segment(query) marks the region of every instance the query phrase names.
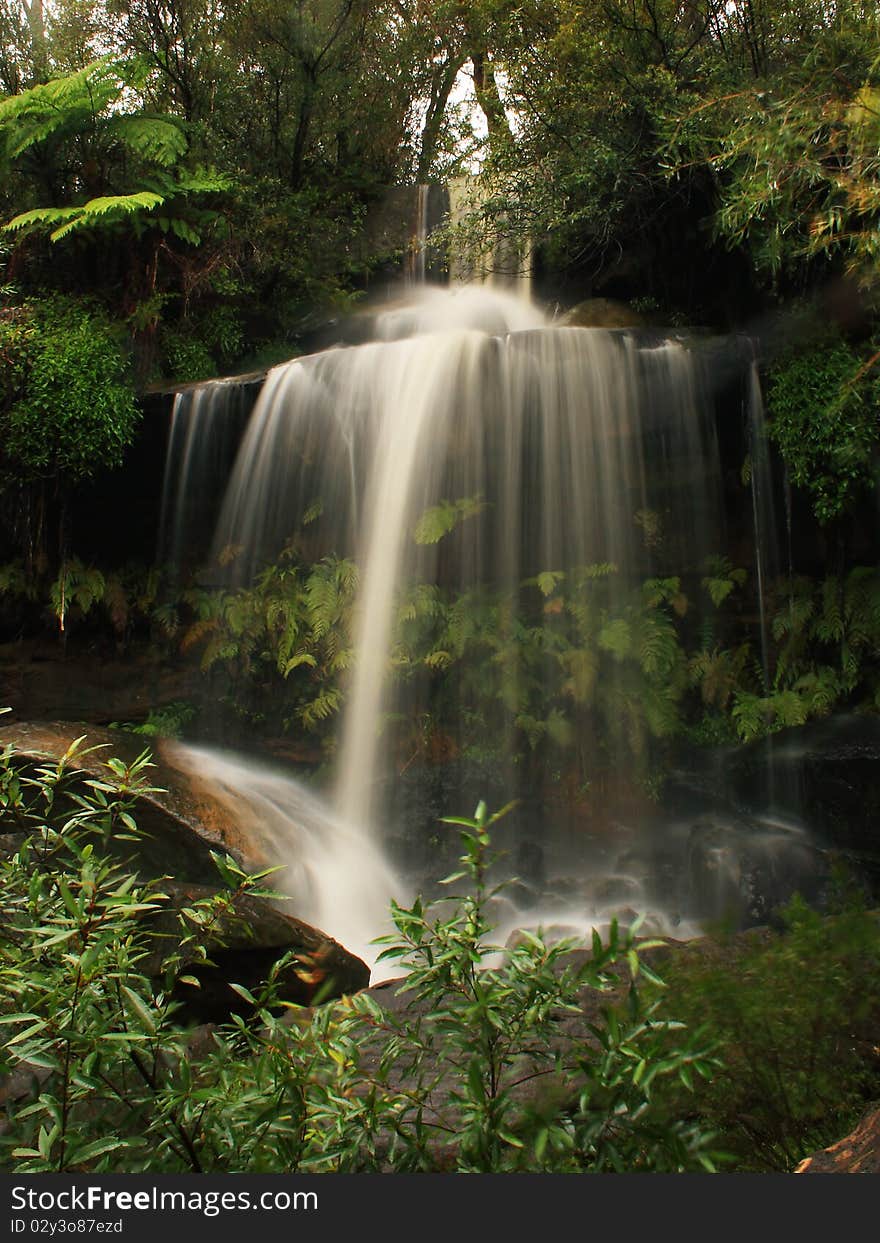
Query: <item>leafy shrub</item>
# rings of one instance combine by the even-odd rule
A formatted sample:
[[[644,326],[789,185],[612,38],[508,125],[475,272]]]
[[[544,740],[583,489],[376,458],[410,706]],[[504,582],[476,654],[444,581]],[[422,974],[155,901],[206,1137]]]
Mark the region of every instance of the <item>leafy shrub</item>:
[[[787,1171],[811,1151],[837,1141],[852,1125],[868,1100],[876,1098],[880,1081],[876,1026],[880,1013],[880,922],[856,899],[849,896],[836,916],[820,915],[795,898],[787,909],[785,933],[724,954],[721,961],[672,962],[666,974],[676,1011],[686,1021],[702,1021],[724,1055],[725,1073],[699,1084],[696,1105],[705,1125],[717,1128],[718,1143],[733,1154],[740,1170]]]
[[[209,347],[204,341],[194,334],[167,325],[162,328],[161,336],[166,372],[175,382],[182,383],[207,379],[217,374],[218,367]]]
[[[50,300],[33,301],[14,311],[0,313],[0,352],[8,366],[0,385],[0,482],[30,482],[47,478],[77,482],[90,477],[102,468],[120,465],[124,449],[133,439],[139,417],[134,392],[127,377],[126,362],[111,324],[98,308],[79,301],[55,297]]]
[[[146,720],[140,723],[112,723],[110,728],[118,728],[127,732],[148,737],[180,738],[186,726],[196,714],[196,708],[191,704],[181,701],[177,701],[156,709],[150,709]]]
[[[880,404],[880,381],[864,368],[862,359],[847,345],[838,341],[791,357],[772,369],[767,397],[770,436],[777,442],[795,484],[809,493],[817,519],[823,524],[840,517],[874,481],[873,465],[878,439],[878,408]]]
[[[709,1077],[718,1064],[699,1031],[686,1036],[681,1024],[665,1017],[658,999],[646,1005],[640,992],[640,977],[662,984],[640,959],[633,932],[623,934],[614,922],[606,944],[595,931],[590,952],[577,954],[572,940],[551,944],[525,931],[498,967],[486,967],[486,957],[499,951],[487,942],[489,904],[500,888],[491,886],[491,828],[507,809],[490,816],[481,802],[473,819],[449,818],[444,822],[459,826],[463,844],[462,869],[444,883],[467,882],[464,890],[446,902],[392,909],[396,928],[382,957],[402,962],[407,972],[403,989],[413,997],[412,1010],[390,1026],[380,1068],[386,1077],[402,1078],[412,1097],[398,1114],[396,1149],[408,1168],[451,1168],[461,1172],[625,1172],[714,1170],[711,1133],[687,1115],[674,1117],[660,1104],[658,1086],[667,1079],[691,1088],[694,1075]],[[605,1007],[598,1022],[565,1027],[565,1020],[582,1014],[585,992],[617,989],[617,1004]]]
[[[474,820],[462,821],[464,874],[472,888],[438,919],[419,904],[394,910],[397,938],[384,954],[412,968],[405,986],[421,1004],[412,1015],[387,1013],[366,995],[306,1012],[280,1003],[275,982],[291,956],[282,957],[256,992],[232,986],[252,1010],[208,1031],[187,1032],[180,1024],[171,988],[183,962],[206,958],[205,937],[242,891],[259,892],[261,877],[247,878],[228,860],[217,860],[228,889],[180,912],[180,942],[159,955],[147,921],[165,902],[160,881],[138,881],[109,853],[115,839],[137,837],[130,800],[146,782],[147,757],[128,768],[110,759],[106,779],[70,785],[79,743],[59,762],[20,774],[11,747],[0,753],[0,825],[21,837],[0,864],[4,947],[0,970],[0,1023],[9,1034],[0,1056],[0,1070],[7,1075],[7,1127],[0,1140],[6,1163],[21,1171],[320,1172],[368,1170],[659,1169],[713,1168],[705,1130],[655,1109],[652,1087],[662,1079],[712,1071],[708,1052],[693,1040],[665,1047],[676,1025],[642,1002],[636,984],[640,964],[635,943],[614,930],[608,947],[595,938],[592,956],[573,961],[566,945],[551,948],[529,936],[500,969],[484,970],[490,819],[481,805]],[[617,960],[632,974],[626,1014],[610,1012],[583,1039],[559,1040],[561,1017],[579,1011],[581,988],[618,985]],[[533,1078],[555,1071],[565,1096],[523,1108],[515,1093],[527,1063]],[[453,1119],[451,1129],[434,1114],[439,1079]]]

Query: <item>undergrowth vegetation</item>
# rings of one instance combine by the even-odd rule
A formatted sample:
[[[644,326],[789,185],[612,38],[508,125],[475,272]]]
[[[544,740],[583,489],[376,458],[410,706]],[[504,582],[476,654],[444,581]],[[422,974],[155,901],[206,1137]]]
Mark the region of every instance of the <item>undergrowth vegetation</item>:
[[[676,1011],[686,1022],[704,1022],[717,1040],[727,1068],[701,1087],[699,1108],[705,1122],[715,1127],[740,1170],[785,1172],[810,1153],[839,1141],[880,1091],[880,1054],[875,1037],[880,1010],[880,923],[875,912],[867,914],[861,898],[843,886],[830,916],[818,914],[797,897],[786,907],[784,936],[769,938],[753,935],[740,945],[728,944],[718,960],[670,960],[665,977],[676,1001]]]
[[[388,674],[419,708],[418,713],[386,718],[385,728],[400,762],[492,754],[492,745],[511,749],[525,766],[548,760],[583,785],[613,756],[626,755],[643,771],[675,737],[698,745],[750,740],[844,709],[880,707],[880,573],[870,566],[815,580],[799,574],[767,585],[766,665],[747,572],[723,557],[711,557],[698,578],[662,577],[629,584],[610,563],[538,574],[506,592],[486,586],[454,592],[429,583],[406,587],[397,599],[397,630]],[[7,633],[49,626],[87,642],[103,638],[118,651],[145,644],[172,661],[195,662],[230,718],[265,730],[303,732],[330,749],[353,658],[352,628],[359,569],[352,561],[331,555],[308,563],[292,546],[245,587],[208,585],[199,576],[172,586],[157,568],[104,572],[75,558],[65,560],[55,578],[29,573],[23,562],[0,565],[0,611]]]
[[[392,908],[397,930],[382,958],[410,971],[403,985],[412,1006],[395,1014],[364,995],[306,1010],[279,1001],[276,981],[291,955],[280,958],[256,993],[230,981],[230,994],[251,1008],[208,1030],[186,1030],[171,994],[183,963],[207,959],[206,938],[220,915],[234,914],[236,893],[259,894],[266,875],[248,878],[228,859],[219,861],[228,889],[180,911],[178,936],[163,940],[150,932],[150,919],[166,902],[161,880],[140,878],[111,853],[120,838],[136,844],[133,797],[149,783],[146,756],[130,767],[108,760],[106,778],[73,785],[78,743],[61,762],[20,773],[11,747],[0,753],[0,824],[16,836],[0,864],[3,894],[0,1002],[7,1109],[0,1142],[4,1167],[23,1171],[316,1172],[351,1171],[660,1170],[713,1169],[711,1134],[691,1118],[671,1117],[653,1093],[660,1081],[711,1075],[715,1062],[699,1032],[688,1035],[640,992],[640,959],[633,936],[612,928],[607,945],[596,938],[590,955],[575,956],[570,942],[548,947],[539,937],[526,937],[501,967],[487,970],[490,830],[495,821],[481,804],[473,820],[457,820],[465,851],[451,900],[433,907]],[[572,1035],[562,1021],[578,1013],[584,989],[597,989],[623,1005]]]
[[[137,853],[136,796],[150,787],[147,755],[128,767],[110,758],[104,778],[76,776],[81,739],[60,762],[21,768],[11,746],[0,752],[0,827],[4,832],[0,1021],[5,1110],[0,1136],[3,1168],[24,1172],[407,1172],[788,1170],[810,1150],[839,1136],[878,1085],[874,1030],[880,1003],[880,924],[852,901],[829,919],[793,902],[786,931],[678,956],[613,924],[606,941],[549,943],[528,932],[490,968],[493,840],[504,811],[450,819],[462,839],[461,870],[447,879],[448,897],[432,904],[395,905],[382,959],[402,974],[403,1007],[364,993],[304,1009],[282,1001],[277,983],[296,955],[280,956],[259,988],[229,983],[230,1018],[194,1029],[173,997],[175,979],[199,987],[188,963],[209,961],[211,932],[234,917],[239,896],[266,894],[267,873],[248,878],[230,859],[217,859],[225,888],[180,910],[176,936],[151,932],[152,918],[167,902],[162,879],[145,877],[120,860],[119,848]]]

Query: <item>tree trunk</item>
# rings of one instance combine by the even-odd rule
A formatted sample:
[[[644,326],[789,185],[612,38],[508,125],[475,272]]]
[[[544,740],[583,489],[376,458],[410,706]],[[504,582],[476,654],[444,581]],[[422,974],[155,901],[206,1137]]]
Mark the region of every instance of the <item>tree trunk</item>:
[[[510,127],[498,89],[494,73],[494,66],[486,52],[473,52],[471,58],[473,67],[475,90],[477,101],[486,118],[490,147],[512,139]]]
[[[428,181],[432,165],[436,156],[438,142],[448,100],[459,73],[467,58],[467,56],[451,56],[432,86],[432,93],[422,133],[416,176],[416,184],[424,184]]]

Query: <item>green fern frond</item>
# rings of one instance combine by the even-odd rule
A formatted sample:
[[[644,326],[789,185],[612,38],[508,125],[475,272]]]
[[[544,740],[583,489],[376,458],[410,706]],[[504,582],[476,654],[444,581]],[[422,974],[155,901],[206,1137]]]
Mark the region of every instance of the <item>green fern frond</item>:
[[[668,675],[683,656],[675,628],[670,619],[663,613],[652,612],[641,617],[636,621],[634,644],[639,664],[646,675]]]
[[[280,670],[284,678],[287,678],[293,670],[304,665],[314,668],[317,667],[317,662],[314,656],[310,653],[306,651],[300,651],[280,666]]]
[[[598,644],[602,649],[611,653],[620,662],[632,653],[632,632],[629,622],[623,618],[616,618],[606,623],[601,629],[598,636]]]
[[[319,723],[326,720],[335,714],[339,709],[342,699],[341,691],[335,688],[328,688],[323,691],[299,712],[300,719],[306,728],[313,728]]]
[[[149,212],[163,203],[162,197],[147,191],[132,194],[100,197],[90,200],[82,206],[61,208],[40,208],[21,213],[4,225],[2,230],[12,232],[33,227],[56,226],[50,234],[50,241],[57,242],[78,229],[105,225],[110,221],[145,212]]]
[[[420,545],[430,545],[435,544],[458,527],[464,521],[482,512],[487,504],[479,493],[475,496],[453,500],[442,500],[435,506],[426,509],[417,521],[414,531],[415,542]]]
[[[136,156],[164,167],[172,167],[188,150],[188,142],[181,123],[170,117],[151,116],[146,114],[130,115],[118,114],[109,118],[106,124],[106,133],[117,140]]]

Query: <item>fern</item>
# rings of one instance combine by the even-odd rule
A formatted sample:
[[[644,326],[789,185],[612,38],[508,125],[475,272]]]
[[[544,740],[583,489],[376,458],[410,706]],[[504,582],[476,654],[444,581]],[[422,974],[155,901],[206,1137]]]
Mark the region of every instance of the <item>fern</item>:
[[[306,728],[314,728],[318,723],[326,720],[338,712],[342,698],[341,691],[336,688],[326,688],[299,712],[300,719]]]
[[[814,632],[822,642],[838,642],[843,639],[845,632],[845,593],[843,585],[838,578],[826,578],[822,585],[821,594],[821,611],[815,623]]]
[[[195,196],[227,190],[229,180],[209,169],[184,169],[181,163],[189,148],[184,128],[178,118],[125,110],[131,96],[143,84],[137,66],[114,62],[107,56],[67,76],[34,87],[0,103],[0,141],[6,162],[13,162],[50,140],[57,144],[67,140],[77,160],[103,166],[120,148],[128,158],[125,162],[115,155],[125,178],[135,183],[127,192],[94,195],[86,201],[39,207],[18,214],[2,227],[11,233],[49,228],[52,242],[59,242],[76,232],[128,223],[138,232],[148,225],[196,246],[201,242],[200,226],[217,220],[216,214],[190,206]],[[157,209],[179,198],[188,200],[188,212],[158,213]],[[82,179],[71,177],[70,199],[80,199]],[[107,178],[106,190],[111,188],[112,178]]]
[[[707,590],[712,601],[717,609],[723,602],[736,588],[744,586],[747,576],[746,570],[739,568],[734,568],[729,559],[721,556],[711,556],[704,561],[704,568],[705,576],[702,580],[702,586]]]
[[[689,604],[687,596],[681,591],[681,584],[678,576],[667,579],[655,579],[647,580],[642,586],[642,600],[645,607],[653,609],[665,603],[670,604],[677,616],[684,617],[687,612]]]
[[[810,580],[802,577],[796,577],[788,581],[785,587],[786,605],[773,616],[771,627],[773,636],[777,641],[786,636],[796,636],[804,633],[815,612],[815,604],[812,596],[813,586]]]
[[[39,595],[37,582],[34,576],[26,572],[23,563],[17,561],[0,566],[0,595],[29,600],[35,600]]]
[[[572,648],[558,655],[559,663],[568,676],[562,687],[563,693],[572,697],[577,703],[586,705],[592,700],[599,665],[598,654],[592,648]]]
[[[661,676],[669,675],[682,657],[677,634],[671,621],[661,613],[653,612],[639,618],[636,623],[633,644],[636,655],[644,674]]]
[[[188,142],[181,123],[174,117],[143,114],[133,115],[116,114],[108,118],[105,129],[108,136],[120,142],[133,154],[146,161],[168,168],[176,164],[188,150]]]
[[[464,521],[482,512],[487,506],[480,493],[473,497],[463,498],[453,501],[443,500],[437,505],[426,509],[418,520],[414,530],[414,541],[420,545],[430,545],[435,544],[458,527]]]
[[[601,648],[611,653],[619,661],[623,661],[632,651],[632,634],[630,624],[624,618],[616,618],[606,623],[601,629],[598,636],[598,643]]]
[[[536,585],[544,597],[550,597],[555,591],[557,587],[565,578],[564,572],[558,571],[543,571],[533,578],[525,580],[524,586]]]
[[[314,656],[310,653],[306,651],[300,651],[284,663],[283,667],[279,666],[283,676],[287,678],[295,669],[306,665],[312,668],[317,668],[317,662]]]
[[[103,600],[106,588],[106,583],[103,575],[96,567],[88,566],[78,559],[74,558],[63,563],[57,578],[50,587],[50,601],[61,630],[65,631],[68,612],[72,607],[76,607],[84,614],[88,613],[95,604]]]
[[[442,650],[435,650],[427,654],[424,658],[424,663],[430,668],[436,670],[442,670],[448,668],[453,662],[453,657],[449,652]]]
[[[711,651],[702,651],[690,659],[688,670],[691,684],[699,687],[703,703],[713,705],[722,710],[726,709],[732,695],[738,689],[743,689],[742,684],[751,662],[751,649],[747,642],[733,651],[715,648]]]
[[[638,701],[649,731],[655,738],[663,738],[676,734],[680,725],[678,698],[673,688],[669,686],[646,685],[639,693]]]

